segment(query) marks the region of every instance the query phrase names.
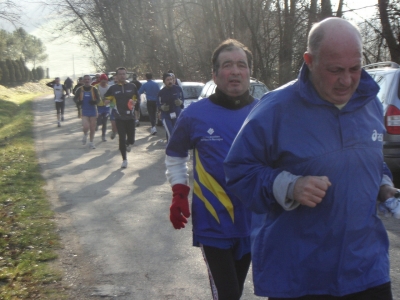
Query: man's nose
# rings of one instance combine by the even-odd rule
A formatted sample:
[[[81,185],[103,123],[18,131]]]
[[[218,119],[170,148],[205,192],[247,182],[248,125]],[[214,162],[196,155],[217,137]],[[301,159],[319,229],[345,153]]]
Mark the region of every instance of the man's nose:
[[[352,81],[352,77],[350,72],[346,71],[342,73],[340,77],[340,83],[345,86],[349,86],[350,85]]]

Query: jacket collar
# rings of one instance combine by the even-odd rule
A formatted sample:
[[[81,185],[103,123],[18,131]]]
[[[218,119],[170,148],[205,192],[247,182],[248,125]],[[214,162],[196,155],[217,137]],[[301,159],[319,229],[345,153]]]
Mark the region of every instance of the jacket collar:
[[[352,96],[349,101],[341,111],[352,111],[357,109],[365,105],[376,98],[376,96],[379,91],[379,86],[366,71],[362,68],[360,81],[358,86],[355,92]],[[310,72],[307,65],[303,63],[302,67],[297,80],[300,94],[304,100],[311,103],[315,105],[323,105],[330,106],[334,107],[335,105],[321,98],[318,94],[309,78]]]

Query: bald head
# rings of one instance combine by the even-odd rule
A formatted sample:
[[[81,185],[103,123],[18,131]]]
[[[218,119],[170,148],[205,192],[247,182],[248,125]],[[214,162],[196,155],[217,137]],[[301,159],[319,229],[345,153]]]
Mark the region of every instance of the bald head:
[[[337,18],[329,18],[313,26],[309,36],[308,50],[303,56],[309,71],[309,79],[317,92],[321,98],[336,105],[344,105],[349,101],[356,90],[360,81],[362,66],[362,43],[360,34],[356,26],[345,20]]]
[[[361,53],[362,49],[362,40],[361,35],[357,26],[346,20],[339,18],[332,17],[334,18],[328,18],[324,20],[313,25],[310,31],[308,38],[307,52],[317,57],[320,50],[322,44],[327,44],[331,47],[335,47],[336,43],[345,44],[350,43],[354,45],[358,48]]]

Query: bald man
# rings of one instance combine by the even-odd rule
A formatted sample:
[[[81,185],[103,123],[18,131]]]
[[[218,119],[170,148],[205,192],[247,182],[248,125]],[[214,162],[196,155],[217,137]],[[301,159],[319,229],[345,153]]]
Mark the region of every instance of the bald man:
[[[267,297],[271,300],[289,299],[316,300],[342,299],[353,300],[392,300],[389,272],[388,237],[384,227],[376,212],[376,200],[385,201],[396,193],[390,172],[382,160],[382,139],[385,129],[382,120],[383,113],[381,104],[376,96],[380,88],[362,68],[362,41],[358,29],[350,22],[337,18],[330,18],[314,25],[309,34],[308,47],[298,79],[264,96],[257,107],[251,112],[237,136],[224,163],[228,187],[252,212],[252,242],[253,276],[256,295]]]

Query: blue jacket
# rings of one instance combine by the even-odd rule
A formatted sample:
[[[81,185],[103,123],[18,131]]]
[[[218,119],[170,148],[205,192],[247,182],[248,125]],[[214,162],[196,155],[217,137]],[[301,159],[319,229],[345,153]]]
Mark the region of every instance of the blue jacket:
[[[179,99],[183,101],[184,101],[183,91],[182,90],[179,86],[174,85],[170,88],[167,88],[166,86],[161,89],[158,95],[159,100],[158,103],[158,107],[159,107],[164,104],[170,105],[169,106],[169,111],[165,112],[166,111],[161,111],[162,118],[170,118],[170,114],[175,112],[176,114],[176,118],[178,117],[183,107],[183,105],[179,106],[175,105],[175,99]]]
[[[144,93],[146,93],[146,97],[147,101],[157,101],[158,99],[158,94],[160,90],[160,88],[158,84],[155,81],[151,80],[147,80],[147,82],[142,85],[139,90],[138,93],[140,95]]]
[[[197,235],[205,237],[222,238],[235,238],[248,237],[250,233],[251,213],[227,188],[222,164],[237,133],[246,117],[257,102],[257,100],[237,110],[228,109],[213,103],[208,97],[191,105],[183,111],[178,120],[166,149],[166,155],[174,157],[188,157],[190,149],[194,149],[193,162],[194,183],[192,207],[193,232]]]
[[[383,161],[382,142],[384,133],[382,105],[376,97],[379,87],[364,70],[358,88],[346,106],[340,110],[332,104],[320,98],[308,78],[308,68],[304,65],[298,79],[264,96],[248,117],[233,144],[224,163],[228,186],[253,213],[252,238],[253,277],[256,295],[274,297],[298,297],[309,294],[341,296],[365,290],[390,281],[389,271],[388,239],[384,226],[376,214],[376,202],[383,174],[391,175]],[[332,184],[321,203],[314,208],[301,206],[287,212],[276,202],[273,192],[273,184],[276,176],[283,171],[302,176],[327,176]]]

